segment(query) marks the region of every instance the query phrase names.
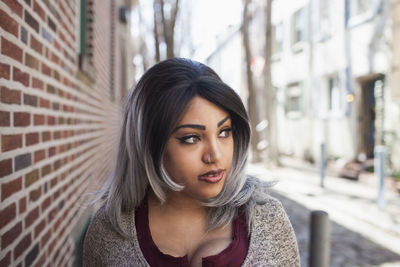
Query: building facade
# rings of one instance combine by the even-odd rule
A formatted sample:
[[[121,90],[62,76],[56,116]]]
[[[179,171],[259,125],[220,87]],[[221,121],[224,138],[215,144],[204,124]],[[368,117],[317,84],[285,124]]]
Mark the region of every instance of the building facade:
[[[396,18],[390,12],[390,5],[395,6],[394,1],[380,0],[345,0],[341,1],[323,0],[313,0],[291,1],[282,0],[273,2],[273,15],[274,35],[272,72],[273,82],[276,89],[278,106],[278,126],[280,152],[313,161],[319,160],[321,144],[325,145],[327,156],[332,159],[342,159],[342,162],[372,158],[377,145],[387,145],[391,168],[399,170],[399,166],[393,163],[400,162],[399,154],[391,148],[399,145],[399,130],[398,123],[400,116],[398,90],[395,82],[398,75],[394,58],[396,54]]]
[[[0,136],[1,140],[0,157],[0,227],[1,241],[0,266],[66,266],[79,265],[83,234],[89,220],[84,197],[87,193],[96,189],[109,172],[120,118],[120,102],[133,80],[129,39],[130,25],[128,13],[132,1],[124,0],[111,1],[103,0],[58,1],[40,0],[1,0],[0,5]]]

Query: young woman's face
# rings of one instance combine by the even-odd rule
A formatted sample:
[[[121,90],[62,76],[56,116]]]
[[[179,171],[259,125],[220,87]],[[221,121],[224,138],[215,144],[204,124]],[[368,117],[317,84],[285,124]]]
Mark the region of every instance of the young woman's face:
[[[232,135],[231,120],[228,113],[214,104],[200,97],[196,96],[190,102],[187,110],[182,119],[178,124],[167,143],[164,158],[164,165],[169,175],[175,182],[185,186],[182,193],[194,199],[202,201],[214,197],[220,193],[222,189],[231,166],[233,157],[234,143]]]

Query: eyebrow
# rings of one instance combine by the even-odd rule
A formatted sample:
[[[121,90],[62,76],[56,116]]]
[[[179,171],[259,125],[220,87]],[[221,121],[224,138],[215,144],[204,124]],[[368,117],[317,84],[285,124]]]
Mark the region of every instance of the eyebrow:
[[[174,132],[181,128],[192,128],[202,130],[206,130],[206,126],[197,124],[184,124],[176,127],[173,131]],[[219,122],[217,124],[218,128],[219,127],[224,123],[231,117],[229,115],[227,116]]]

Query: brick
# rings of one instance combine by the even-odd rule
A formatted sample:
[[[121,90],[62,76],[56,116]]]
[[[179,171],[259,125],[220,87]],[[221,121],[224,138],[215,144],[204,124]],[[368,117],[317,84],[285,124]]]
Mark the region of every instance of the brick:
[[[61,138],[61,132],[59,131],[55,131],[53,134],[53,140],[56,140]]]
[[[37,243],[29,252],[25,258],[25,266],[31,266],[31,265],[37,257],[39,253],[39,243]]]
[[[45,13],[44,11],[37,2],[37,0],[35,0],[33,5],[33,9],[40,17],[44,22],[45,19]]]
[[[50,187],[52,188],[56,186],[58,182],[58,177],[54,177],[50,182]]]
[[[27,229],[31,224],[32,226],[32,223],[36,221],[36,220],[39,216],[39,207],[36,207],[36,208],[29,212],[27,216],[25,218],[25,229]]]
[[[43,184],[43,192],[45,195],[48,191],[48,182],[47,182]]]
[[[28,87],[29,85],[29,77],[30,77],[28,73],[26,72],[24,72],[19,69],[15,67],[13,67],[13,80],[19,82]]]
[[[39,143],[39,133],[35,132],[37,133],[30,133],[26,134],[26,143],[25,141],[26,146],[34,145],[35,144]]]
[[[42,187],[39,186],[38,188],[30,191],[29,194],[29,200],[33,202],[38,200],[42,194]]]
[[[31,165],[32,164],[32,160],[31,153],[25,153],[27,154],[20,155],[16,157],[15,158],[14,163],[15,161],[15,171],[18,171],[27,167]]]
[[[22,49],[20,47],[4,38],[3,36],[1,39],[1,52],[2,54],[12,58],[22,63],[23,53]]]
[[[41,65],[42,69],[42,73],[46,75],[51,76],[51,69],[48,65],[43,62],[42,63]]]
[[[45,123],[45,117],[44,115],[34,114],[34,123],[35,127],[37,125],[44,125]]]
[[[31,185],[37,181],[38,181],[39,177],[39,171],[40,170],[36,169],[34,170],[29,173],[25,175],[25,188],[27,188]]]
[[[28,33],[26,29],[21,24],[21,36],[20,38],[22,42],[26,45],[28,45]]]
[[[0,261],[0,266],[11,266],[11,252],[8,252]]]
[[[42,132],[42,142],[45,142],[51,140],[51,135],[49,131],[45,131],[47,132]]]
[[[47,17],[48,26],[55,32],[57,31],[56,25],[52,19],[48,16]]]
[[[48,156],[51,157],[55,155],[56,153],[56,147],[52,146],[54,147],[50,147],[48,150]]]
[[[30,7],[31,5],[31,0],[24,0],[26,4]]]
[[[17,134],[15,135],[3,135],[1,136],[2,144],[2,152],[10,151],[11,150],[22,147],[22,134]]]
[[[54,94],[56,93],[56,88],[53,86],[49,84],[47,84],[47,93]]]
[[[60,59],[55,53],[51,53],[51,61],[56,64],[58,65],[60,63]]]
[[[35,226],[34,231],[34,238],[36,239],[40,234],[42,232],[46,225],[46,219],[44,218],[40,223]]]
[[[42,150],[36,151],[34,154],[34,163],[36,163],[44,159],[45,157],[45,151],[44,149]]]
[[[40,54],[42,54],[43,46],[41,42],[36,39],[32,34],[30,40],[30,45],[32,49],[33,49]]]
[[[39,63],[38,59],[31,55],[32,54],[26,53],[25,54],[25,65],[29,67],[34,69],[39,70]]]
[[[20,199],[19,202],[19,214],[21,214],[25,212],[26,210],[27,200],[26,202],[26,197],[24,197]]]
[[[53,102],[52,105],[52,109],[55,110],[59,110],[60,108],[60,104],[58,103]]]
[[[24,103],[25,105],[29,105],[35,107],[36,107],[38,102],[37,97],[37,96],[26,94],[23,95]]]
[[[1,99],[0,97],[1,102],[8,104],[21,104],[21,92],[18,90],[12,90],[5,87],[1,87]]]
[[[0,111],[0,127],[9,126],[10,126],[10,113],[5,111]]]
[[[2,28],[6,31],[12,34],[16,37],[18,38],[18,23],[11,17],[5,12],[2,10],[0,10],[0,27]]]
[[[52,169],[52,165],[50,164],[48,164],[44,166],[41,169],[41,177],[43,177],[49,174],[50,172],[51,174]]]
[[[3,250],[9,245],[16,239],[17,239],[22,232],[22,222],[19,222],[12,228],[2,235],[1,242],[1,249]]]
[[[25,22],[37,32],[39,32],[39,24],[37,20],[25,9]]]
[[[40,242],[41,247],[45,247],[45,246],[48,242],[51,236],[51,229],[50,229],[46,232],[47,233],[43,235]]]
[[[41,98],[40,97],[39,102],[40,107],[49,108],[50,108],[50,104],[49,100],[48,100]]]
[[[48,223],[50,223],[55,217],[58,211],[58,208],[56,207],[54,208],[49,212],[48,217]]]
[[[7,198],[11,196],[15,193],[16,193],[22,189],[22,178],[20,177],[16,179],[7,183],[2,184],[1,189],[2,193],[2,197],[1,200],[3,201]]]
[[[2,0],[2,2],[3,2],[10,8],[12,12],[16,13],[19,17],[22,17],[22,5],[17,2],[19,1],[11,0]]]
[[[2,228],[10,222],[16,217],[16,205],[14,202],[7,207],[1,210],[0,211],[0,228]]]
[[[50,206],[52,201],[51,200],[51,196],[49,196],[42,202],[41,207],[42,213]]]
[[[50,125],[55,125],[56,124],[56,120],[54,116],[47,116],[47,124]]]
[[[31,235],[29,232],[18,244],[15,248],[14,251],[14,260],[15,260],[26,251],[26,249],[30,246],[31,242]]]
[[[10,78],[10,66],[6,64],[0,63],[0,78],[3,78],[9,80]]]
[[[19,127],[25,127],[30,125],[30,113],[24,112],[14,112],[14,126]]]
[[[38,89],[43,90],[44,84],[42,81],[36,78],[32,78],[32,87]]]
[[[42,37],[46,39],[50,44],[52,44],[53,38],[50,32],[47,31],[45,27],[41,27]],[[48,53],[47,52],[46,56],[49,60],[50,58],[50,54]]]

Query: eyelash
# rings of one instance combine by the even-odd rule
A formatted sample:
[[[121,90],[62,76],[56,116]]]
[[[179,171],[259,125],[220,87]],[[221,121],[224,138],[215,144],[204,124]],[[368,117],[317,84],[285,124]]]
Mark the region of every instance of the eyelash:
[[[189,135],[185,136],[182,137],[178,138],[177,139],[183,144],[194,144],[197,142],[188,142],[189,139],[194,138],[198,140],[199,142],[200,138],[198,135]],[[220,131],[219,135],[221,135],[221,133],[227,133],[227,135],[225,136],[220,136],[223,138],[228,138],[230,136],[230,132],[232,132],[232,128],[225,128]]]

